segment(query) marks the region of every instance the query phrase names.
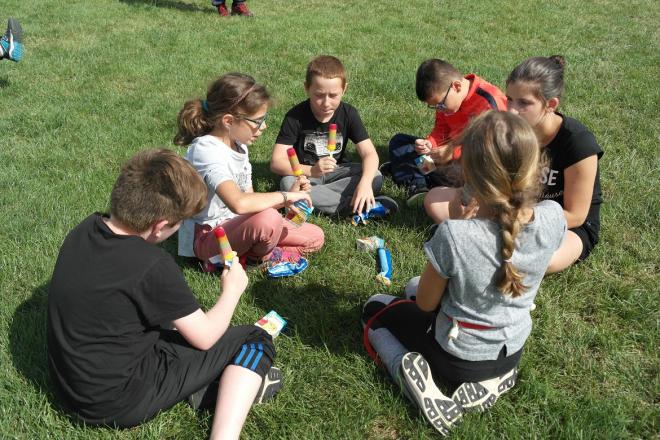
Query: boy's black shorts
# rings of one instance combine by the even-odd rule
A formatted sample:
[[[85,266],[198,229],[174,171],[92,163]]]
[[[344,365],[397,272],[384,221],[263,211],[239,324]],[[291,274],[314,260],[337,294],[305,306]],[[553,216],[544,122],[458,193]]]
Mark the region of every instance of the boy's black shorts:
[[[158,370],[153,372],[153,381],[149,384],[145,384],[146,392],[142,398],[109,424],[119,427],[129,427],[137,425],[153,417],[160,411],[171,407],[219,378],[227,365],[238,365],[251,370],[263,377],[269,370],[275,357],[275,351],[271,336],[262,329],[253,325],[230,327],[214,346],[205,352],[191,347],[177,331],[164,330],[156,348],[161,355]]]

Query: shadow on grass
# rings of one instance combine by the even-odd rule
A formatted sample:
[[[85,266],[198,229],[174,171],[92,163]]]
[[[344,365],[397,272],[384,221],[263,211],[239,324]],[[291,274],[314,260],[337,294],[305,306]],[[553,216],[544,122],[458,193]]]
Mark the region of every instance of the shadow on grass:
[[[32,296],[21,304],[14,313],[10,329],[10,350],[14,367],[22,375],[41,393],[45,395],[54,406],[56,405],[51,389],[51,384],[48,371],[46,331],[47,321],[47,292],[50,285],[46,284],[35,289]]]
[[[172,0],[118,0],[121,2],[133,6],[138,6],[143,5],[163,8],[174,9],[187,12],[196,12],[217,14],[217,12],[209,1],[208,7],[204,7],[180,1]]]
[[[5,77],[0,77],[0,88],[5,88],[9,86],[10,84],[9,80]]]
[[[346,299],[330,288],[313,282],[307,283],[303,286],[292,286],[285,280],[260,279],[255,281],[250,288],[254,294],[255,303],[266,310],[274,310],[288,321],[285,335],[296,338],[306,345],[322,347],[336,354],[357,353],[364,353],[361,342],[360,306],[347,303]]]

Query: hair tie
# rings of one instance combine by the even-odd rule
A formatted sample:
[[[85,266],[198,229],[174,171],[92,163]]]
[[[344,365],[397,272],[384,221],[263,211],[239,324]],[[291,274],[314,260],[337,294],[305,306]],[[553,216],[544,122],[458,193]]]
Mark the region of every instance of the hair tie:
[[[510,258],[508,259],[503,259],[503,262],[508,263],[512,263],[512,259]]]
[[[208,104],[207,100],[200,100],[201,106],[203,110],[203,111],[207,116],[209,112]]]
[[[235,101],[231,106],[230,109],[232,109],[238,106],[251,92],[255,90],[258,86],[256,82],[255,82],[249,87],[240,95],[238,97]]]

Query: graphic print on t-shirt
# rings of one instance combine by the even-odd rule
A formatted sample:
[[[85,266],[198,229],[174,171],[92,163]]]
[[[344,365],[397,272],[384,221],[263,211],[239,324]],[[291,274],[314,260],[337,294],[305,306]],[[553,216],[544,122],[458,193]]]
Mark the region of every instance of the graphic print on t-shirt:
[[[560,180],[560,171],[553,169],[549,167],[543,167],[541,171],[541,175],[540,179],[543,186],[543,192],[540,199],[547,200],[554,200],[563,195],[563,182],[559,186]]]
[[[327,148],[328,138],[328,132],[310,131],[303,131],[302,134],[303,140],[304,162],[313,164],[317,162],[319,158],[330,155]],[[336,137],[336,149],[333,155],[336,158],[340,156],[343,148],[343,134],[338,130]]]
[[[241,190],[244,193],[251,185],[251,181],[249,173],[247,171],[247,165],[246,165],[233,176],[236,184]]]

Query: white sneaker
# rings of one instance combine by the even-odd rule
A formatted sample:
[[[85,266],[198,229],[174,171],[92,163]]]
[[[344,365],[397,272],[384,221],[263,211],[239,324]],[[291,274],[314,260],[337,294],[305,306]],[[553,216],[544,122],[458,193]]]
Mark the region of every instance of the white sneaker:
[[[501,376],[479,382],[462,383],[456,390],[452,396],[452,399],[466,410],[474,410],[483,411],[491,407],[496,401],[500,395],[506,392],[515,385],[517,376],[517,367]]]
[[[450,398],[444,395],[436,386],[433,380],[429,366],[427,362],[421,354],[413,352],[405,354],[402,360],[401,365],[407,388],[426,418],[441,435],[447,436],[452,428],[456,426],[462,419],[464,409]]]

